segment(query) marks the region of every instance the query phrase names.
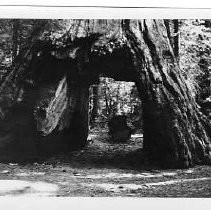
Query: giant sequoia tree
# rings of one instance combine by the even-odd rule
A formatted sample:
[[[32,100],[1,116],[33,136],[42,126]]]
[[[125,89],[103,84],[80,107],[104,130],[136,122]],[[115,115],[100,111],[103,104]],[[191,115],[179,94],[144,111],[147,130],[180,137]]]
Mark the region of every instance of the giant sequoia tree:
[[[173,164],[179,167],[186,167],[195,163],[210,162],[210,125],[206,118],[200,113],[195,102],[190,93],[184,80],[181,75],[180,70],[169,42],[164,23],[159,20],[143,20],[137,22],[135,26],[129,21],[124,21],[123,26],[128,42],[129,47],[133,56],[134,65],[139,75],[136,83],[139,90],[143,105],[144,135],[144,148],[148,155],[154,159],[160,160],[165,163]]]
[[[144,150],[147,156],[151,161],[160,163],[169,167],[188,167],[194,164],[211,163],[211,148],[210,144],[211,130],[210,122],[200,112],[182,76],[168,37],[166,27],[163,20],[130,20],[116,21],[115,30],[113,26],[106,21],[92,21],[76,21],[68,32],[73,34],[59,40],[64,44],[57,47],[53,41],[38,42],[32,47],[25,75],[22,80],[31,82],[25,82],[22,88],[23,99],[19,106],[26,106],[28,111],[20,121],[26,120],[25,126],[33,130],[32,140],[39,149],[46,151],[55,142],[68,150],[81,147],[85,145],[88,132],[88,104],[89,86],[97,81],[100,74],[120,80],[135,82],[143,105],[144,141]],[[5,142],[16,142],[17,134],[6,138]],[[15,115],[2,119],[2,128],[5,120],[10,121]],[[24,133],[19,136],[26,138],[30,136]],[[8,130],[4,128],[3,136]],[[17,127],[17,122],[13,127]],[[14,133],[15,129],[10,131]]]

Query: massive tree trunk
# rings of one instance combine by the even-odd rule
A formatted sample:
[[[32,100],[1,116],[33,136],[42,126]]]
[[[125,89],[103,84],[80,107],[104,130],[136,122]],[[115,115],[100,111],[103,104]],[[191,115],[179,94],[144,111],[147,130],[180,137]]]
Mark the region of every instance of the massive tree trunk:
[[[52,146],[51,154],[54,149],[61,151],[79,148],[85,145],[88,133],[88,107],[89,85],[94,83],[101,73],[119,80],[132,81],[136,82],[143,106],[144,150],[152,162],[158,162],[168,167],[188,167],[198,163],[211,163],[211,153],[210,139],[211,135],[211,124],[200,112],[182,76],[169,41],[164,21],[160,20],[123,20],[121,27],[121,36],[115,34],[117,41],[117,45],[109,55],[109,49],[100,55],[90,50],[99,38],[99,34],[93,34],[80,38],[76,38],[68,47],[66,54],[70,56],[63,59],[53,56],[51,51],[41,56],[34,55],[33,64],[28,70],[34,72],[32,87],[24,88],[24,100],[8,115],[0,122],[0,149],[4,150],[6,144],[10,147],[12,141],[15,150],[19,144],[25,146],[25,150],[31,150],[35,147],[40,148],[45,152]],[[0,93],[18,76],[26,68],[20,60],[0,87]],[[104,40],[97,43],[96,48],[101,45],[102,49],[108,47],[109,39],[103,36]],[[25,60],[31,57],[30,53],[32,47],[31,43],[23,53]],[[0,103],[2,111],[5,100]]]
[[[133,56],[134,65],[138,76],[136,80],[136,84],[142,100],[143,104],[144,142],[144,150],[149,158],[153,161],[158,162],[168,167],[188,167],[198,163],[211,163],[211,149],[210,138],[211,126],[207,119],[199,112],[197,105],[192,97],[182,76],[174,55],[173,51],[170,45],[164,22],[161,20],[143,20],[135,21],[125,20],[123,23],[123,28],[130,49]]]

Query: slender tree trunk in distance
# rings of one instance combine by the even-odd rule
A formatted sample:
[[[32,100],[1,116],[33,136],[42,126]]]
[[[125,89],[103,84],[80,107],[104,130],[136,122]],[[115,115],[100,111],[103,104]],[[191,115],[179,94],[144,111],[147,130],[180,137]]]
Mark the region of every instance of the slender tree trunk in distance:
[[[18,54],[19,34],[19,29],[20,25],[19,20],[14,19],[12,22],[12,41],[13,39],[12,48],[12,59],[13,63],[14,63]]]
[[[93,107],[91,113],[91,122],[94,123],[99,114],[99,86],[97,85],[93,85],[92,87],[93,101],[92,99]]]
[[[174,19],[173,21],[174,29],[174,54],[177,59],[179,58],[179,23],[178,19]]]
[[[179,20],[177,19],[171,20],[165,19],[164,22],[166,29],[167,35],[169,39],[169,41],[173,49],[175,57],[178,59],[179,59]]]

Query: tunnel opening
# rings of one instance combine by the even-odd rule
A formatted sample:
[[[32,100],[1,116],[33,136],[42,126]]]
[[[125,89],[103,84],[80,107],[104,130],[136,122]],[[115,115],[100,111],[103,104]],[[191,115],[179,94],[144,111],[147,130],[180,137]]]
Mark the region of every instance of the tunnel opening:
[[[143,146],[143,129],[142,106],[142,102],[140,99],[139,94],[135,82],[131,82],[114,79],[110,77],[101,76],[98,83],[90,86],[89,109],[89,133],[87,145],[84,151],[88,150],[93,151],[94,156],[88,155],[88,159],[92,160],[100,165],[111,165],[123,167],[140,166]],[[97,158],[93,157],[98,154]]]
[[[15,115],[9,117],[8,122],[11,126],[12,132],[7,135],[5,142],[1,144],[4,151],[6,159],[20,159],[33,160],[63,154],[67,154],[75,150],[82,150],[91,146],[89,140],[98,132],[98,137],[105,136],[105,143],[111,147],[122,148],[123,156],[132,154],[136,149],[141,149],[143,144],[142,117],[142,106],[136,86],[134,82],[137,76],[135,72],[128,48],[124,47],[114,50],[111,54],[95,55],[90,55],[89,62],[85,63],[70,57],[62,57],[56,56],[54,51],[46,51],[35,53],[22,84],[21,102],[13,108]],[[126,117],[125,125],[133,131],[129,136],[128,141],[115,144],[109,141],[108,121],[113,117],[118,115]],[[100,90],[99,99],[96,103],[96,91]],[[98,111],[92,106],[97,103],[100,103]],[[115,160],[115,155],[119,156],[118,151],[111,155],[112,159]],[[17,119],[11,124],[13,117]],[[21,111],[17,111],[18,107],[21,107]],[[6,139],[11,139],[11,143]],[[2,127],[5,127],[5,121]],[[7,149],[5,150],[5,144]],[[125,153],[128,148],[129,150]]]

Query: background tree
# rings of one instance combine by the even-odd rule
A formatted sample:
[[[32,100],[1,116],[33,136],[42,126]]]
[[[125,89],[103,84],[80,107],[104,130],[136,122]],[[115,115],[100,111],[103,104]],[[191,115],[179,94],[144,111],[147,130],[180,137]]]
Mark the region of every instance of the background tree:
[[[207,25],[208,20],[181,20],[181,26],[180,31],[181,35],[180,40],[181,40],[180,61],[181,70],[192,93],[192,94],[196,99],[197,103],[201,106],[203,106],[204,101],[209,99],[211,95],[211,90],[210,86],[211,82],[210,72],[210,64],[211,42],[210,29]],[[207,114],[206,111],[202,107],[202,111]]]
[[[99,115],[99,86],[97,83],[95,86],[94,84],[91,88],[91,96],[90,94],[91,99],[90,103],[91,107],[90,116],[90,121],[91,123],[95,123],[96,119]]]

